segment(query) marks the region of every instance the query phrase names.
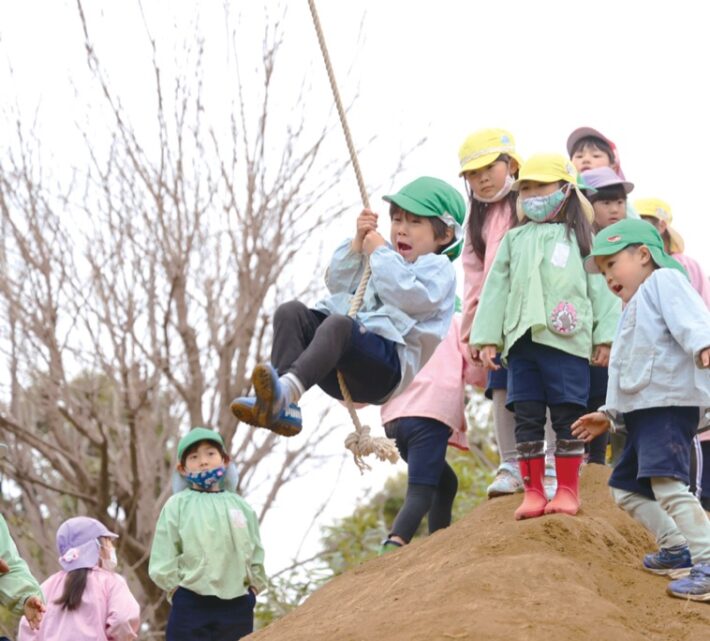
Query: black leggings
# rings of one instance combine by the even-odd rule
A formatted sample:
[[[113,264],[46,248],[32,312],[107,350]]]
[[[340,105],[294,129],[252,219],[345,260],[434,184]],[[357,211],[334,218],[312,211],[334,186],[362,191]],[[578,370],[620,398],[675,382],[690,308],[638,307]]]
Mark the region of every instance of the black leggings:
[[[515,423],[515,433],[516,443],[519,443],[544,440],[544,428],[546,421],[546,404],[539,401],[516,401],[514,405]],[[583,406],[570,403],[549,406],[552,426],[558,440],[570,440],[574,438],[571,433],[571,424],[584,414],[585,410]]]
[[[382,402],[401,381],[400,364],[395,343],[365,329],[363,325],[346,316],[337,314],[327,315],[307,307],[298,301],[291,301],[279,306],[275,312],[273,324],[274,332],[271,359],[273,365],[281,375],[287,372],[293,373],[307,389],[317,384],[332,397],[342,399],[337,377],[336,370],[342,373],[354,401],[377,404]]]
[[[606,457],[607,447],[609,440],[609,434],[606,432],[596,437],[590,442],[584,445],[588,455],[588,462],[603,465],[606,463]],[[594,412],[605,403],[605,397],[591,397],[588,402],[587,412]]]
[[[458,486],[458,481],[455,473],[448,463],[445,463],[438,485],[434,486],[419,484],[409,484],[407,490],[405,501],[394,522],[391,534],[398,536],[407,542],[411,540],[419,526],[424,515],[428,513],[428,527],[430,533],[449,526],[452,518],[452,509]]]

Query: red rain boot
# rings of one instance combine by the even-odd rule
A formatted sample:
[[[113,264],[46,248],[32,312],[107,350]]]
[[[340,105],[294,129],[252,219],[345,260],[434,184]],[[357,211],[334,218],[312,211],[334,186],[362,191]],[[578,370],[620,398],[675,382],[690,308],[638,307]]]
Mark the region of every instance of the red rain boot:
[[[584,442],[580,440],[558,440],[556,446],[555,460],[557,477],[557,490],[555,496],[547,505],[544,510],[545,514],[562,513],[572,515],[576,515],[580,507],[581,501],[579,495],[579,473],[584,453]]]
[[[544,513],[547,500],[544,490],[543,480],[545,467],[544,448],[544,441],[523,442],[517,445],[519,466],[524,485],[524,497],[523,502],[515,511],[516,520],[539,517]]]

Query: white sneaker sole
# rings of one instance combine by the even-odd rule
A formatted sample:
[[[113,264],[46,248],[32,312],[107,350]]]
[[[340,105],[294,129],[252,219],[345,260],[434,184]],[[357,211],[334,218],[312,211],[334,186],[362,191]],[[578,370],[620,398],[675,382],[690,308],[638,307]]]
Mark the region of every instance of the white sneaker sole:
[[[669,569],[652,569],[642,565],[642,569],[650,573],[660,576],[670,577],[672,579],[676,579],[683,578],[689,575],[692,568],[690,567],[685,568]]]

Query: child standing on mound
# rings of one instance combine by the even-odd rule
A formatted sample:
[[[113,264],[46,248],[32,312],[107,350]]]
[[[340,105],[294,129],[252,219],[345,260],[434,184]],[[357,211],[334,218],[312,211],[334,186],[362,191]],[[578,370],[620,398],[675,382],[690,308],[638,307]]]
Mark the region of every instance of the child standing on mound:
[[[459,150],[460,172],[466,183],[470,206],[466,229],[466,239],[462,255],[464,275],[464,293],[461,335],[465,352],[469,352],[471,362],[479,367],[473,370],[474,384],[485,389],[485,395],[492,400],[494,429],[500,461],[494,480],[486,489],[489,498],[510,494],[522,490],[522,484],[516,460],[513,414],[505,406],[507,372],[505,368],[487,373],[481,366],[478,350],[469,345],[471,327],[478,309],[483,286],[503,237],[507,231],[518,224],[515,206],[517,195],[511,188],[518,173],[522,161],[516,150],[513,135],[504,129],[482,129],[468,136]]]
[[[642,559],[645,570],[674,577],[689,573],[688,577],[672,581],[667,588],[670,595],[700,601],[710,601],[710,523],[697,498],[688,491],[690,446],[698,426],[699,408],[710,403],[710,313],[688,281],[682,266],[665,252],[661,237],[656,229],[645,221],[625,220],[610,226],[597,236],[584,268],[603,273],[609,287],[626,305],[620,320],[610,357],[608,394],[604,411],[582,416],[573,427],[574,436],[588,440],[609,429],[613,423],[624,425],[627,433],[625,448],[609,480],[614,500],[655,535],[661,550]]]
[[[575,515],[579,508],[578,475],[584,452],[584,443],[571,437],[570,427],[586,410],[589,388],[589,361],[605,366],[620,306],[598,277],[588,278],[581,261],[591,248],[593,209],[578,188],[574,169],[569,161],[557,154],[538,154],[524,163],[513,188],[518,190],[517,213],[524,224],[509,231],[503,239],[485,284],[471,335],[471,344],[480,350],[482,360],[488,368],[499,369],[494,360],[498,350],[508,365],[508,403],[515,415],[515,433],[520,470],[525,484],[525,498],[515,513],[516,520],[558,512]],[[544,461],[544,427],[548,406],[557,438],[555,460],[558,484],[554,498],[548,503],[543,487]]]
[[[162,510],[157,524],[150,555],[149,572],[151,579],[172,598],[172,606],[166,629],[166,641],[189,641],[206,638],[216,641],[235,641],[253,632],[253,615],[257,593],[266,587],[267,582],[263,564],[264,558],[256,515],[244,499],[226,487],[228,456],[221,436],[213,430],[197,426],[179,441],[177,471],[190,485],[169,498]]]
[[[355,238],[344,241],[336,250],[325,278],[331,295],[310,308],[297,300],[280,305],[274,316],[274,335],[270,362],[257,365],[251,375],[256,397],[240,397],[231,404],[232,412],[242,421],[288,436],[301,432],[302,424],[298,400],[305,391],[317,384],[332,397],[342,400],[336,372],[342,373],[354,402],[381,404],[403,391],[428,360],[448,330],[454,310],[456,280],[452,261],[460,254],[463,240],[464,201],[458,191],[444,181],[429,177],[421,177],[406,185],[397,193],[383,198],[390,203],[391,232],[389,244],[377,230],[378,214],[366,209],[357,218]],[[354,319],[347,315],[354,294],[361,279],[368,255],[371,272],[362,303]]]
[[[623,180],[610,166],[603,166],[586,171],[583,178],[585,186],[590,189],[584,191],[594,210],[594,217],[593,230],[597,233],[614,223],[627,217],[627,197],[634,187],[633,183]],[[606,398],[608,379],[608,372],[607,367],[590,365],[590,390],[587,408],[589,412],[595,411],[604,404]],[[606,465],[608,434],[604,433],[587,444],[587,463]]]
[[[124,578],[114,572],[117,561],[113,542],[118,536],[95,519],[81,516],[68,519],[61,524],[57,531],[56,540],[61,570],[48,578],[41,586],[48,603],[41,629],[37,631],[30,629],[27,619],[22,618],[17,641],[131,641],[137,638],[140,621],[140,609]]]
[[[473,369],[468,363],[462,348],[468,349],[459,341],[460,317],[456,314],[448,333],[431,358],[403,393],[383,405],[381,409],[381,419],[388,437],[395,440],[401,456],[408,465],[408,485],[404,503],[393,523],[392,530],[383,544],[383,551],[409,543],[419,526],[424,515],[428,514],[429,534],[449,526],[452,518],[452,508],[458,486],[456,474],[446,460],[447,444],[468,450],[464,412],[465,382],[471,382],[470,374]]]
[[[656,198],[646,198],[635,200],[634,205],[642,219],[652,224],[659,232],[664,242],[664,250],[684,267],[689,278],[691,286],[699,293],[706,306],[710,309],[710,281],[700,264],[685,253],[685,245],[683,237],[672,225],[673,215],[670,205],[666,201]],[[691,450],[691,491],[698,493],[706,510],[710,510],[710,430],[706,430],[698,435]],[[705,425],[705,420],[701,420],[701,424]],[[706,408],[701,408],[702,415]]]

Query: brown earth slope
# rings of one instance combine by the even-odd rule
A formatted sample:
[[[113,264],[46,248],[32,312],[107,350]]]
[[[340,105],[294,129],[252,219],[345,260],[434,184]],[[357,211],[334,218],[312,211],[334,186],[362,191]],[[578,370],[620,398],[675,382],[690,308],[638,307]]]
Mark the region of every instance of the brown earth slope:
[[[249,638],[258,641],[357,641],[363,640],[408,641],[462,640],[515,641],[710,641],[710,603],[694,603],[665,596],[666,578],[651,575],[638,568],[642,554],[654,550],[654,543],[645,530],[612,503],[606,484],[609,471],[599,466],[585,467],[582,477],[583,510],[575,517],[556,515],[520,522],[513,521],[513,511],[520,501],[520,495],[488,501],[446,530],[367,563],[329,582],[289,615]]]

